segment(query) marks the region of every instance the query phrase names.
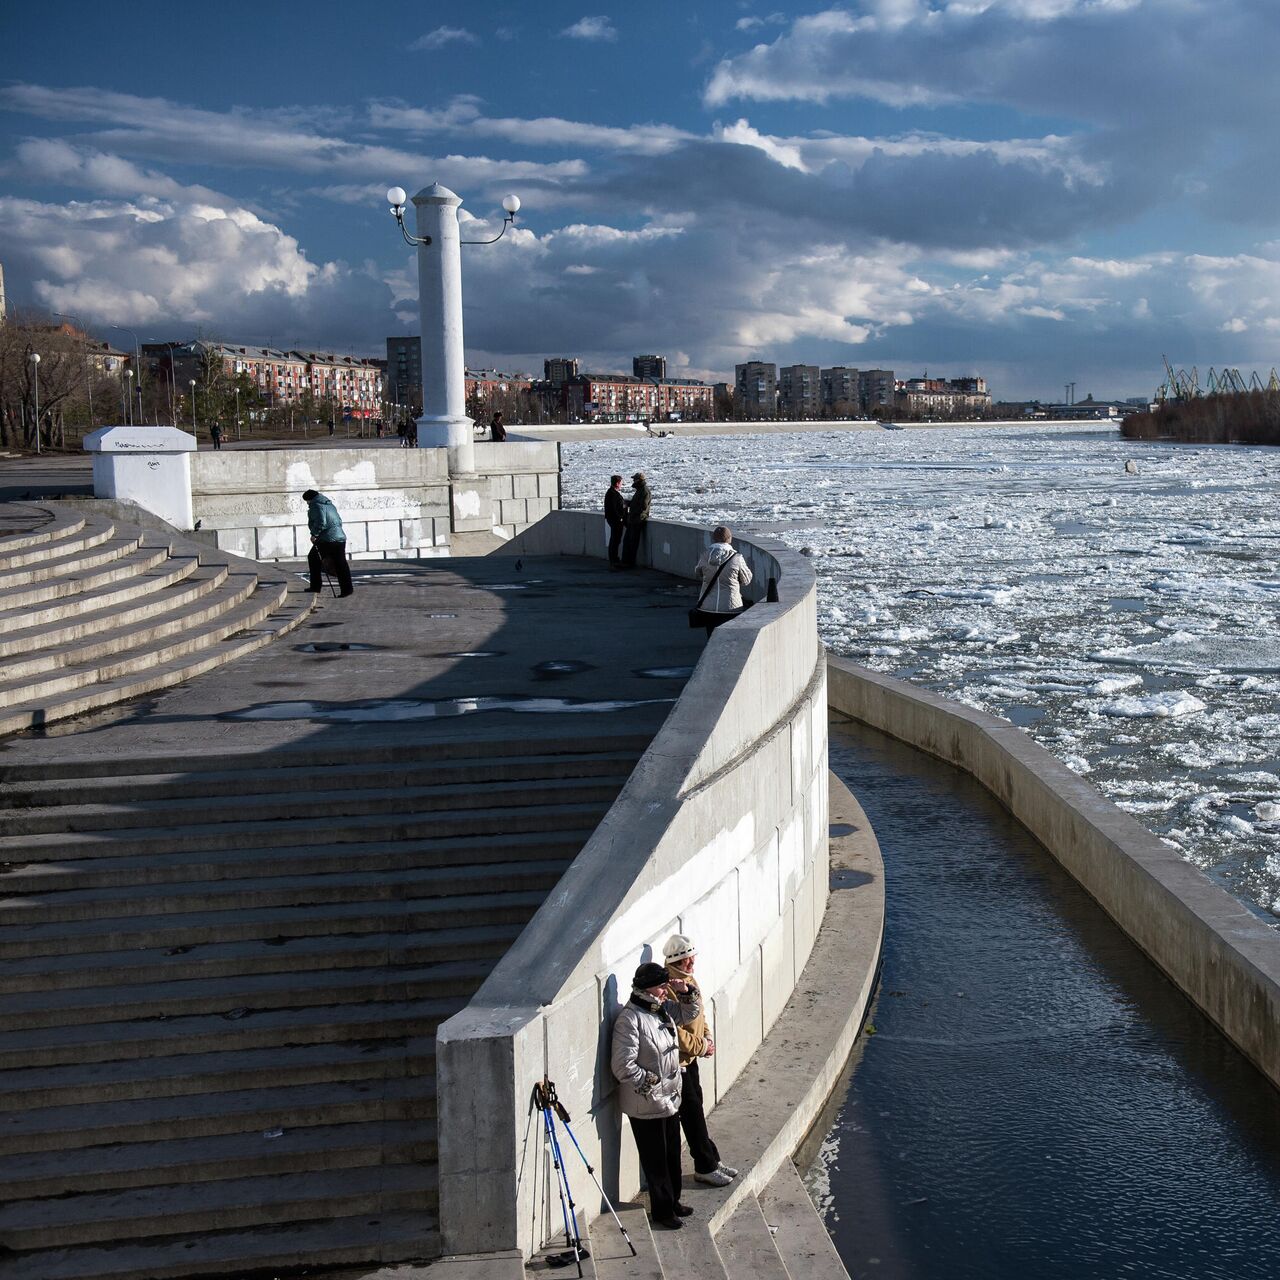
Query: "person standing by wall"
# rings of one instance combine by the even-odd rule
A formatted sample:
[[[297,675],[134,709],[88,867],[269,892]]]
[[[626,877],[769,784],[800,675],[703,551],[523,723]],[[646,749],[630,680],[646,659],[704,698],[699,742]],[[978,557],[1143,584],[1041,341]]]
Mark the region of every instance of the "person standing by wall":
[[[695,567],[695,574],[701,584],[702,590],[699,607],[705,614],[713,615],[706,627],[708,637],[716,627],[736,616],[746,607],[742,592],[753,580],[752,572],[744,557],[732,546],[731,530],[722,525],[713,529],[711,545],[700,558]]]
[[[341,596],[349,596],[354,592],[347,559],[345,532],[340,518],[332,502],[317,490],[309,489],[301,495],[308,505],[308,524],[312,545],[307,559],[310,573],[310,592],[317,593],[322,589],[321,578],[322,569],[327,569],[337,577]]]
[[[704,1101],[699,1072],[699,1059],[713,1057],[715,1047],[705,1019],[705,1006],[699,986],[693,976],[697,950],[692,941],[684,935],[675,934],[667,940],[663,949],[667,974],[672,982],[683,981],[696,998],[699,1008],[698,1016],[676,1028],[683,1082],[678,1118],[694,1163],[695,1180],[713,1186],[727,1186],[739,1171],[722,1163],[717,1146],[709,1135],[704,1112]]]
[[[681,1152],[679,1111],[682,1080],[676,1029],[678,1023],[689,1023],[701,1012],[697,996],[682,979],[670,979],[664,966],[648,961],[635,971],[631,996],[616,1017],[612,1037],[611,1070],[617,1080],[620,1109],[628,1116],[649,1192],[651,1219],[656,1225],[679,1230],[692,1209],[681,1203]]]
[[[620,549],[625,531],[627,503],[621,491],[623,476],[614,474],[610,479],[610,485],[604,497],[604,515],[609,532],[608,557],[611,568],[620,568]]]
[[[633,477],[633,495],[628,502],[625,520],[626,526],[621,558],[621,567],[625,569],[635,568],[639,548],[650,514],[652,495],[644,474],[638,472]]]
[[[504,442],[507,438],[507,432],[505,426],[503,413],[499,412],[494,412],[492,416],[490,425],[491,435],[491,439],[496,442]]]

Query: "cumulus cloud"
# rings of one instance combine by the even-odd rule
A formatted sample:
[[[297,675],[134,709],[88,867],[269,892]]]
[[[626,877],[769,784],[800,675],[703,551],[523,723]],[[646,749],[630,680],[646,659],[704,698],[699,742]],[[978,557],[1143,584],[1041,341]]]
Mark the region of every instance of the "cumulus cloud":
[[[598,16],[585,16],[564,29],[561,34],[568,37],[583,40],[612,42],[617,40],[619,34],[608,16],[600,15]]]
[[[412,51],[434,51],[452,43],[478,44],[478,39],[474,34],[465,28],[442,25],[412,42],[408,47]]]

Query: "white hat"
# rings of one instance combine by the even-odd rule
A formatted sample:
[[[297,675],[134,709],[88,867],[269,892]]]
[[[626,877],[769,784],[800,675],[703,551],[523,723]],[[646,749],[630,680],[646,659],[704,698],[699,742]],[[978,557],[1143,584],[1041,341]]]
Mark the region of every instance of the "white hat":
[[[681,934],[674,934],[666,942],[663,949],[664,959],[669,963],[686,959],[696,956],[697,948],[689,938]]]

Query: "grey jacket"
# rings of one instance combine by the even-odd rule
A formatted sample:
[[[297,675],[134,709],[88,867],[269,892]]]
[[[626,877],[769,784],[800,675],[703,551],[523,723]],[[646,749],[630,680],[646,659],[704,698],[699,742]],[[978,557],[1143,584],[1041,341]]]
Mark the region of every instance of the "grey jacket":
[[[753,581],[751,569],[742,556],[729,543],[713,543],[703,554],[694,568],[699,580],[699,596],[714,578],[715,584],[707,593],[701,607],[705,612],[730,613],[743,609],[742,589]]]
[[[693,1021],[702,1010],[697,991],[691,987],[681,998],[679,1004],[668,1000],[657,1013],[633,997],[619,1012],[613,1027],[611,1069],[618,1082],[619,1104],[624,1114],[639,1119],[657,1119],[674,1115],[680,1107],[682,1079],[679,1064],[679,1051],[675,1025]]]

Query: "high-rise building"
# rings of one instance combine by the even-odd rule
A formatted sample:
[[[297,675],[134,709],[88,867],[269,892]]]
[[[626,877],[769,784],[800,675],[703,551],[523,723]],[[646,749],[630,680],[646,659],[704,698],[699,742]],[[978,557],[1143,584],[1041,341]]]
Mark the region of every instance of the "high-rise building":
[[[748,418],[771,417],[777,413],[777,369],[776,364],[753,360],[735,366],[735,399],[737,412]]]
[[[858,385],[859,397],[863,411],[869,413],[880,407],[893,406],[896,389],[895,375],[892,370],[877,369],[859,370],[858,377]]]
[[[656,378],[660,380],[665,379],[667,375],[666,368],[667,363],[665,356],[653,355],[638,355],[633,358],[633,377],[648,379]]]
[[[847,416],[860,412],[861,408],[858,383],[859,371],[855,368],[837,366],[820,371],[820,399],[823,412],[836,416]]]
[[[395,404],[407,407],[414,415],[421,413],[423,404],[423,391],[421,349],[421,340],[419,336],[387,337],[386,399]]]
[[[579,376],[579,362],[577,358],[563,357],[544,359],[544,379],[554,387],[558,387]]]
[[[779,375],[779,399],[781,412],[787,417],[799,420],[816,418],[820,405],[819,366],[795,365],[781,368]]]

